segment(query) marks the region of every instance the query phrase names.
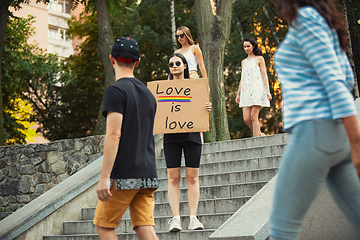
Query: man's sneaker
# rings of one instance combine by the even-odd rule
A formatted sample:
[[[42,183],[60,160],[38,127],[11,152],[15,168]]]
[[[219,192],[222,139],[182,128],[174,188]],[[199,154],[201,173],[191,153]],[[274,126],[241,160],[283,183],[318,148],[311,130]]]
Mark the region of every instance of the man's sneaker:
[[[177,232],[182,230],[180,220],[180,216],[176,216],[174,217],[168,221],[169,226],[170,224],[169,232]]]
[[[203,224],[198,220],[196,216],[190,216],[190,222],[188,228],[188,230],[199,230],[204,229]]]

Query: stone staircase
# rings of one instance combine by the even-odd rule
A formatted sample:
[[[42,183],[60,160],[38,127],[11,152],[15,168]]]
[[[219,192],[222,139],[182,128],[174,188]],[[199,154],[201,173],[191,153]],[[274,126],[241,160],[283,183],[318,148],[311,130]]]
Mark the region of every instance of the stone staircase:
[[[155,195],[155,231],[160,239],[178,239],[182,240],[189,239],[195,239],[199,240],[206,239],[229,218],[259,190],[270,180],[275,176],[277,168],[287,140],[287,135],[283,134],[276,135],[204,144],[200,168],[200,199],[197,216],[204,225],[205,229],[201,230],[191,231],[186,229],[189,223],[189,211],[187,202],[186,185],[184,167],[182,169],[182,181],[180,187],[180,212],[183,231],[176,233],[168,233],[168,221],[171,217],[171,211],[167,197],[167,176],[165,160],[161,157],[157,159],[157,164],[159,179],[159,188]],[[83,220],[74,222],[63,222],[63,235],[51,236],[43,236],[47,240],[84,240],[99,239],[96,233],[95,227],[92,223],[95,209],[95,205],[93,208],[83,208],[81,214]],[[129,214],[126,212],[120,225],[116,231],[120,239],[138,239],[135,233],[132,229]]]

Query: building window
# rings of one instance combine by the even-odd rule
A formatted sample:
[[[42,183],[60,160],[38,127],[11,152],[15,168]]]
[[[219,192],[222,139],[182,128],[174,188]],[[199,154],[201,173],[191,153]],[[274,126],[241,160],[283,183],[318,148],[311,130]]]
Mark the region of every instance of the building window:
[[[58,27],[49,25],[48,33],[48,37],[54,39],[67,41],[71,41],[71,39],[66,36],[66,30]]]
[[[49,4],[48,5],[48,9],[53,11],[60,12],[64,13],[71,14],[71,5],[70,0],[50,0]]]

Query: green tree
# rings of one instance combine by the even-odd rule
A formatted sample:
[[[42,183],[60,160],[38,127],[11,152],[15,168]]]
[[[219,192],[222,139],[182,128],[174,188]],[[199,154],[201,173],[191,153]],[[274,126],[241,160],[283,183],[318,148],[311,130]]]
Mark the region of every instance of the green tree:
[[[3,50],[4,46],[5,34],[8,16],[12,14],[10,12],[8,7],[12,7],[16,10],[20,9],[20,4],[28,2],[28,0],[4,0],[0,1],[0,59],[2,59]],[[0,109],[1,107],[0,116],[0,146],[4,146],[4,129],[3,102],[3,95],[2,88],[0,87]],[[2,85],[2,61],[0,61],[0,85],[1,87]],[[47,3],[50,1],[48,0],[36,0],[37,3],[42,2]]]
[[[33,121],[37,110],[36,108],[40,108],[42,103],[47,102],[49,90],[55,83],[57,74],[60,70],[55,56],[47,54],[36,45],[27,43],[28,38],[34,33],[34,29],[31,27],[31,23],[34,22],[34,16],[29,18],[9,17],[6,28],[1,65],[2,79],[4,124],[6,144],[21,144],[25,143],[25,135],[22,131],[26,130],[25,122]],[[21,115],[22,107],[17,99],[21,99],[30,103],[33,107],[33,114]],[[16,117],[13,114],[22,116],[22,120]]]
[[[57,85],[53,87],[58,98],[49,99],[47,108],[48,114],[44,111],[38,111],[36,115],[36,121],[42,123],[38,131],[42,132],[45,137],[50,140],[55,140],[69,138],[78,138],[87,136],[93,134],[99,108],[104,87],[104,68],[97,52],[96,46],[97,38],[87,37],[82,44],[75,49],[78,54],[71,56],[64,61],[61,76],[58,78]],[[79,21],[69,21],[69,33],[82,37],[86,34],[90,36],[97,36],[98,32],[96,15],[88,15],[82,14]]]

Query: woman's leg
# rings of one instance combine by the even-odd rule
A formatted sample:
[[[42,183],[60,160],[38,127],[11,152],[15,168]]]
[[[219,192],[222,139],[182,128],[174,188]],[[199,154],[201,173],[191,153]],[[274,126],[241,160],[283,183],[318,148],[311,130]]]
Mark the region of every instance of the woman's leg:
[[[248,127],[252,130],[253,130],[253,128],[251,120],[251,107],[243,107],[243,117],[244,121]]]
[[[270,218],[270,240],[279,239],[298,239],[298,235],[305,216],[324,183],[330,171],[331,167],[338,163],[347,156],[349,152],[346,146],[346,139],[341,138],[336,131],[337,125],[328,125],[325,120],[316,120],[312,121],[305,121],[295,126],[292,131],[289,142],[285,150],[278,173],[273,202],[273,206]]]
[[[339,207],[350,222],[356,236],[360,238],[360,182],[356,173],[356,171],[352,163],[350,153],[347,158],[341,163],[333,167],[330,172],[326,181],[326,186],[331,195]]]
[[[192,216],[196,216],[198,205],[200,192],[199,185],[199,168],[200,162],[202,145],[193,142],[189,142],[184,145],[184,151],[186,168],[185,171],[185,175],[188,188],[188,199],[190,214]]]
[[[179,215],[180,194],[179,190],[181,178],[181,165],[182,145],[179,143],[171,143],[167,144],[164,144],[164,150],[165,158],[167,166],[168,182],[168,197],[170,206],[174,217]]]
[[[260,126],[259,117],[259,113],[261,109],[261,106],[252,106],[250,116],[252,125],[253,137],[257,137],[261,136]]]
[[[188,201],[190,213],[191,216],[196,216],[199,200],[200,191],[199,188],[199,168],[192,168],[186,167],[185,173],[187,185],[188,187]]]
[[[170,206],[172,211],[173,217],[178,216],[179,216],[180,193],[179,191],[181,176],[181,168],[169,168],[167,169],[168,177],[168,198]]]

